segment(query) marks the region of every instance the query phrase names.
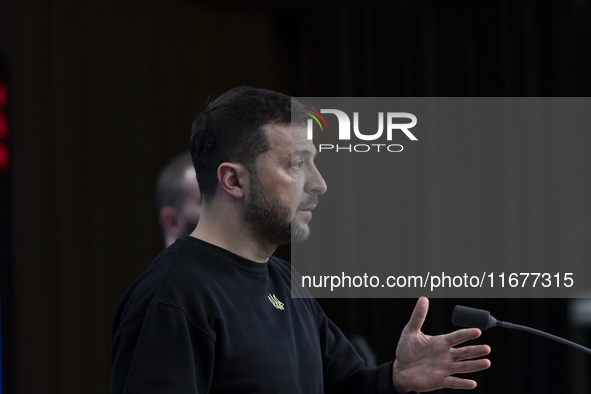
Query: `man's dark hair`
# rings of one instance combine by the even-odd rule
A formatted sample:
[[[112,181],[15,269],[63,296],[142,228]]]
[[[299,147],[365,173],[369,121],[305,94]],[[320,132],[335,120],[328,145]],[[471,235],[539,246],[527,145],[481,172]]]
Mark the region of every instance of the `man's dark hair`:
[[[274,91],[249,87],[239,87],[225,92],[210,104],[196,119],[193,124],[190,145],[192,158],[201,192],[203,201],[210,201],[215,193],[217,185],[217,168],[224,162],[233,162],[243,164],[251,174],[256,173],[255,164],[256,157],[270,148],[263,127],[267,125],[278,124],[290,124],[292,120],[292,97]],[[298,124],[304,120],[299,115],[300,104],[293,100],[298,109]]]
[[[157,212],[166,206],[172,206],[180,211],[188,194],[184,182],[185,171],[192,166],[192,160],[191,156],[188,152],[180,154],[175,157],[164,167],[159,176],[157,181],[155,197]]]

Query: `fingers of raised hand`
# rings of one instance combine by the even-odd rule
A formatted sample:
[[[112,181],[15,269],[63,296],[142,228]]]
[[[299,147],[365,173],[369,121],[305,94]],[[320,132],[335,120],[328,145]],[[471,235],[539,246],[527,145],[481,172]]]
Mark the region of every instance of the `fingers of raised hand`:
[[[450,367],[450,374],[463,373],[469,373],[483,370],[489,368],[491,364],[488,359],[484,359],[472,360],[472,359],[488,355],[492,349],[487,345],[475,345],[473,346],[468,346],[450,349],[451,356],[454,361]]]
[[[450,375],[456,374],[469,373],[480,371],[489,368],[491,364],[488,359],[477,359],[479,360],[462,361],[456,362],[451,365],[450,371]]]
[[[452,376],[448,376],[443,380],[442,384],[443,384],[442,388],[457,389],[472,389],[476,387],[477,383],[473,380],[467,379],[463,379]]]
[[[472,389],[476,387],[476,381],[469,379],[464,379],[453,376],[455,374],[468,373],[480,371],[490,367],[490,361],[487,359],[478,359],[480,360],[461,361],[453,363],[451,367],[451,371],[450,375],[443,379],[442,388],[459,389]]]
[[[467,329],[463,329],[452,332],[448,334],[443,335],[443,336],[450,346],[455,346],[464,342],[480,337],[481,333],[480,329],[474,328],[469,328]]]
[[[481,357],[489,354],[491,350],[488,345],[475,345],[473,346],[466,346],[458,348],[454,348],[450,349],[452,358],[454,361],[458,361],[471,359]]]
[[[427,313],[428,313],[429,303],[428,299],[425,297],[420,297],[417,302],[410,318],[410,319],[405,328],[405,331],[417,332],[421,330],[422,324],[424,323]]]

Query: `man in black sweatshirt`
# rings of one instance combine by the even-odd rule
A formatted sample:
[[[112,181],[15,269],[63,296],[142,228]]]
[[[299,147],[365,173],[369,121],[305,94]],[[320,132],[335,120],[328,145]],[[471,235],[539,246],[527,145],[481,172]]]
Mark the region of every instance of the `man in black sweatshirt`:
[[[191,151],[202,196],[202,209],[199,223],[190,236],[178,240],[156,258],[123,298],[113,319],[112,393],[384,393],[434,390],[441,388],[469,389],[477,386],[474,381],[453,376],[458,373],[472,372],[488,368],[491,363],[486,359],[476,359],[490,352],[487,345],[453,347],[480,335],[479,329],[466,329],[435,337],[424,335],[420,330],[427,313],[428,300],[420,298],[400,338],[394,360],[374,368],[366,368],[350,343],[324,313],[313,298],[291,298],[292,291],[307,295],[306,289],[292,285],[289,264],[271,255],[279,244],[307,240],[313,210],[328,187],[314,164],[316,149],[306,135],[303,107],[289,97],[272,91],[244,87],[228,91],[209,105],[193,124]]]

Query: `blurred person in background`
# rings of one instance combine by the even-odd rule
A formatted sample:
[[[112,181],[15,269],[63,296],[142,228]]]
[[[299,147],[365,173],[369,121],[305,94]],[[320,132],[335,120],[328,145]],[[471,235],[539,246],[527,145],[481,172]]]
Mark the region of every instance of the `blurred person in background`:
[[[170,246],[175,240],[191,233],[197,225],[201,211],[201,197],[195,171],[190,154],[186,152],[178,155],[170,161],[162,170],[158,178],[156,188],[156,205],[158,213],[158,217],[166,247]]]

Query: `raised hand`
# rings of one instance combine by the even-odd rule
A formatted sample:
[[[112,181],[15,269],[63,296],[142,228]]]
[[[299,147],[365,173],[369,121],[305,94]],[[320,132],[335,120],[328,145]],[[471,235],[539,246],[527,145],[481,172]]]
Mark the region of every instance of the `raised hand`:
[[[491,349],[488,345],[467,346],[458,348],[453,347],[469,340],[477,338],[481,335],[481,331],[475,328],[458,330],[448,334],[436,336],[429,336],[422,333],[421,328],[425,320],[428,310],[429,302],[426,297],[419,298],[409,321],[402,332],[396,351],[396,359],[393,366],[393,378],[396,389],[400,392],[416,391],[421,392],[431,391],[443,388],[460,389],[473,389],[477,385],[474,380],[458,378],[454,374],[480,371],[490,367],[490,361],[486,359],[472,360],[489,354]]]

